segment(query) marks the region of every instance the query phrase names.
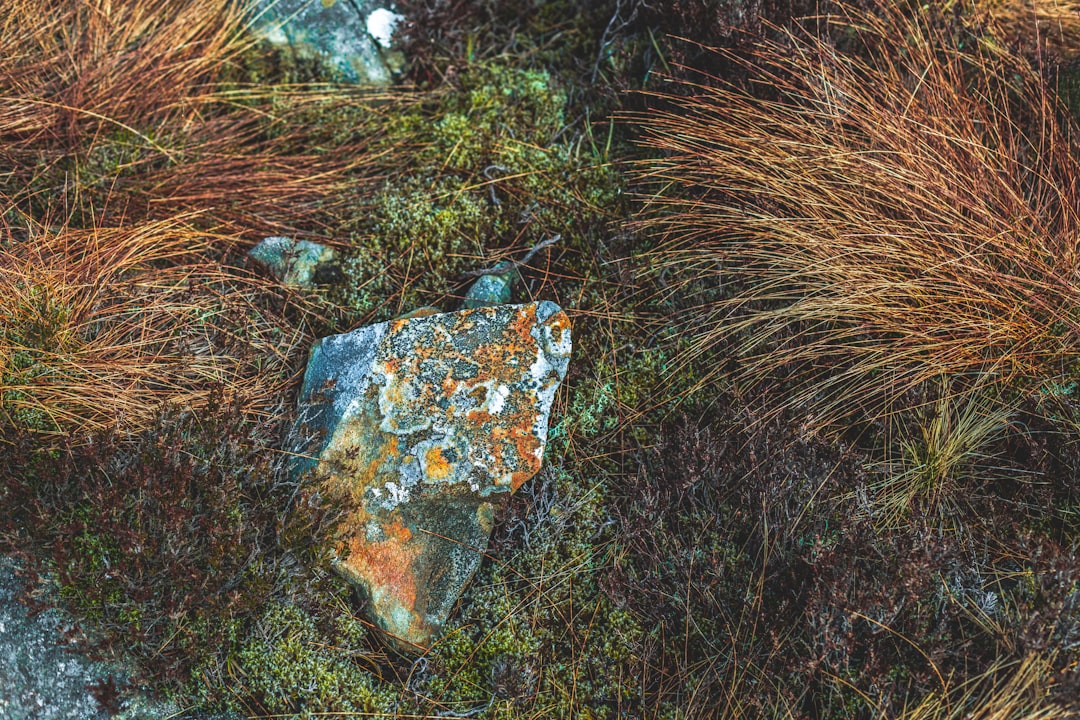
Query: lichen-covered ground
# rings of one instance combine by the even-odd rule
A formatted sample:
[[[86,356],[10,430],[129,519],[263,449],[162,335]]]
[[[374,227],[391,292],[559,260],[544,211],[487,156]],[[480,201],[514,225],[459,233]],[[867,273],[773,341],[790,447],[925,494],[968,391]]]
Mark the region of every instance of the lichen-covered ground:
[[[342,86],[325,67],[252,43],[228,0],[73,2],[12,1],[0,33],[0,551],[19,558],[26,588],[55,582],[63,606],[81,623],[87,651],[134,667],[130,689],[148,685],[186,713],[230,711],[246,717],[691,718],[758,717],[1059,718],[1077,711],[1080,650],[1080,444],[1076,378],[1080,356],[1080,156],[1066,102],[1076,102],[1064,28],[1044,56],[1029,40],[1025,14],[1007,3],[805,3],[793,0],[399,2],[408,68],[391,88]],[[497,524],[487,557],[436,646],[420,659],[380,644],[356,598],[329,568],[326,546],[340,508],[285,472],[298,383],[311,341],[423,305],[455,309],[477,269],[520,258],[543,243],[522,267],[513,301],[555,300],[573,321],[574,356],[556,401],[543,470],[520,489]],[[340,281],[306,290],[277,284],[245,263],[244,251],[269,234],[330,243],[344,260]]]

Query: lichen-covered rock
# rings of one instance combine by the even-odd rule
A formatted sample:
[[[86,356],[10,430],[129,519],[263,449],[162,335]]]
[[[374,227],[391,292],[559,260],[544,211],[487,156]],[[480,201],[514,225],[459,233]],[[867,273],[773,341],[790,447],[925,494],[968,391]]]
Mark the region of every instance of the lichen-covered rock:
[[[391,67],[387,64],[388,52],[379,48],[387,46],[398,16],[363,0],[260,0],[255,31],[271,44],[288,47],[300,56],[313,57],[321,56],[330,61],[346,80],[363,84],[385,85],[391,81]],[[372,37],[372,31],[379,33],[377,37]]]
[[[499,505],[540,469],[552,399],[566,371],[571,347],[570,324],[565,314],[552,302],[485,307],[453,313],[408,316],[320,340],[312,350],[301,391],[301,430],[317,438],[296,470],[313,470],[328,493],[351,509],[340,528],[340,571],[363,593],[374,622],[401,646],[428,647],[482,559]]]
[[[267,269],[275,278],[288,285],[309,286],[315,284],[317,274],[321,268],[329,267],[335,257],[332,249],[320,244],[304,240],[295,240],[285,237],[266,237],[248,252],[250,258]]]

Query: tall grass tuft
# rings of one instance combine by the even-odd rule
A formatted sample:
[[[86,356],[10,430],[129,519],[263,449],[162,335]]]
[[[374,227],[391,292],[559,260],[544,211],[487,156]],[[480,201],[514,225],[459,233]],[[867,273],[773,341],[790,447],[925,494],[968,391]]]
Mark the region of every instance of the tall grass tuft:
[[[969,386],[1008,385],[1025,392],[1076,373],[1080,350],[1080,173],[1073,133],[1057,100],[1028,62],[1008,51],[977,13],[946,13],[933,3],[907,12],[899,4],[878,2],[868,11],[842,2],[827,20],[832,38],[779,29],[746,55],[727,54],[752,80],[744,86],[716,77],[675,81],[671,91],[653,93],[654,108],[642,115],[644,145],[660,155],[638,167],[638,178],[660,188],[639,222],[662,239],[652,259],[674,291],[709,285],[713,294],[680,315],[681,330],[692,337],[687,363],[734,341],[738,377],[751,382],[781,374],[792,382],[787,404],[808,404],[820,425],[861,414],[879,418],[902,396],[945,377]]]
[[[390,144],[380,126],[387,110],[413,101],[406,91],[396,98],[359,88],[340,88],[327,84],[279,85],[242,82],[260,54],[246,28],[251,3],[231,0],[191,0],[163,4],[149,0],[93,0],[79,3],[12,1],[0,22],[0,363],[0,422],[41,431],[98,430],[118,420],[125,429],[140,430],[164,401],[197,407],[214,391],[248,398],[246,409],[260,414],[284,386],[306,329],[307,303],[238,266],[234,259],[247,247],[268,234],[300,235],[333,242],[343,223],[388,174]]]
[[[222,67],[242,46],[238,38],[242,23],[242,4],[225,0],[197,0],[164,4],[134,0],[73,3],[51,1],[15,0],[5,4],[3,23],[0,27],[0,132],[7,140],[5,154],[56,143],[80,143],[84,134],[123,126],[135,130],[148,123],[192,112],[191,98],[205,89]],[[11,136],[21,137],[22,142],[10,143]]]
[[[1005,37],[1027,52],[1046,51],[1052,60],[1070,63],[1076,60],[1080,51],[1080,3],[1075,0],[980,0],[980,7],[985,7],[999,24]]]
[[[139,427],[156,414],[162,401],[197,406],[222,387],[270,405],[290,374],[289,356],[303,339],[302,332],[284,318],[269,281],[221,264],[212,249],[220,239],[194,229],[181,218],[116,228],[79,229],[35,227],[23,242],[0,249],[0,409],[6,422],[38,430],[59,431],[67,428],[98,429],[117,424],[129,428]]]
[[[1031,653],[1019,661],[1011,663],[1002,662],[984,673],[953,688],[954,692],[930,693],[917,704],[908,708],[899,716],[903,720],[947,720],[953,718],[965,718],[977,720],[1055,720],[1075,717],[1075,711],[1054,701],[1048,689],[1054,685],[1052,664],[1045,659]]]
[[[39,215],[62,208],[84,226],[151,216],[158,220],[179,212],[202,212],[202,224],[241,233],[331,232],[325,213],[363,192],[363,179],[385,171],[386,162],[370,147],[390,99],[383,92],[321,84],[278,86],[246,82],[246,64],[259,54],[253,34],[246,32],[253,4],[242,0],[190,0],[164,4],[147,0],[96,0],[74,3],[15,1],[7,4],[0,28],[0,167],[0,187],[18,203]],[[320,113],[333,118],[348,112],[353,137],[328,139],[316,127]]]

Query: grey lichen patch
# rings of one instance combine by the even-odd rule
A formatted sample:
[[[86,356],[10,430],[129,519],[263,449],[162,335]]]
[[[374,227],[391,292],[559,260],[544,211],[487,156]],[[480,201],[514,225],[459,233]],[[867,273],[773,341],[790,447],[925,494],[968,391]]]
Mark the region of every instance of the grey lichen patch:
[[[95,720],[111,717],[121,720],[177,717],[176,707],[138,695],[127,699],[118,713],[111,713],[95,698],[95,689],[111,687],[114,682],[124,686],[124,674],[120,669],[92,659],[66,637],[71,628],[71,619],[55,608],[36,613],[20,604],[17,598],[22,589],[13,560],[0,556],[0,718],[7,720],[66,720],[72,718]]]
[[[570,325],[564,313],[551,302],[525,305],[488,307],[454,313],[406,317],[322,340],[314,347],[301,392],[302,429],[305,436],[321,436],[301,469],[312,468],[329,493],[353,508],[341,528],[341,570],[367,598],[377,625],[406,644],[427,645],[443,623],[466,582],[478,566],[492,526],[496,506],[540,469],[554,394],[566,371],[571,348]]]

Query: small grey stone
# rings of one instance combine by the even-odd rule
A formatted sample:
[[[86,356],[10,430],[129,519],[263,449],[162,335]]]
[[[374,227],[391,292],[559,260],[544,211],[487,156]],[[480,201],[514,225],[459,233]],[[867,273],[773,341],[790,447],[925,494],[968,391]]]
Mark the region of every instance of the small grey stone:
[[[517,276],[517,270],[515,264],[508,262],[504,262],[495,266],[494,272],[480,276],[469,289],[462,303],[462,309],[467,309],[508,303],[511,298],[512,285]]]
[[[16,564],[11,560],[0,556],[0,718],[7,720],[107,720],[109,716],[94,696],[92,687],[112,679],[122,686],[124,672],[113,666],[90,660],[63,637],[69,622],[60,610],[52,608],[32,615],[17,599],[22,585],[15,572]],[[154,720],[176,716],[177,707],[141,695],[128,699],[113,720]]]
[[[315,283],[318,271],[323,267],[328,267],[334,258],[333,250],[320,244],[304,240],[295,240],[285,237],[267,237],[250,250],[248,254],[251,259],[268,270],[277,279],[287,285],[310,286]]]

